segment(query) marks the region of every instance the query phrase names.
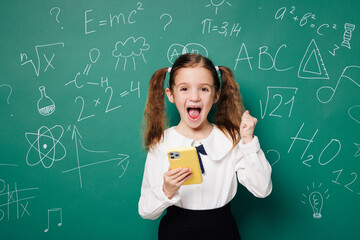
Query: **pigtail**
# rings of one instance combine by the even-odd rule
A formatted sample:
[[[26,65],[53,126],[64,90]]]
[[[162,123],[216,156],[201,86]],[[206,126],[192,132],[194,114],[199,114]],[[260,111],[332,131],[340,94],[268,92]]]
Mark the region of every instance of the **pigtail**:
[[[165,78],[168,68],[161,68],[154,73],[151,78],[149,84],[148,95],[145,109],[144,113],[143,124],[145,124],[144,139],[144,144],[146,149],[148,150],[162,140],[164,134],[164,130],[166,122],[165,103],[165,95],[164,84]]]
[[[219,129],[229,136],[232,140],[234,148],[239,142],[241,137],[240,134],[240,129],[241,117],[244,111],[244,108],[241,96],[239,90],[239,86],[235,80],[232,71],[228,68],[220,65],[219,70],[221,74],[222,83],[220,97],[217,109],[215,115],[215,122]]]

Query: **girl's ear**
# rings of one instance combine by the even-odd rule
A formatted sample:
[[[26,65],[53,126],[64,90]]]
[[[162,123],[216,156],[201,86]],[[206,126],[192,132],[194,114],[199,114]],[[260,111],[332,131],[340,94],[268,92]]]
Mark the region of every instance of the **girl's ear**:
[[[174,97],[172,91],[168,88],[166,88],[166,94],[168,98],[168,100],[172,103],[174,103]]]
[[[212,104],[216,104],[219,99],[221,91],[220,88],[215,94],[214,103]]]

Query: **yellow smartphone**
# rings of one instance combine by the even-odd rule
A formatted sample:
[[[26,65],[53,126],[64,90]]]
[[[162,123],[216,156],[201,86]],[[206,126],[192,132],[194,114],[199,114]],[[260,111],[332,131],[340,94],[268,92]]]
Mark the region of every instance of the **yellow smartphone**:
[[[191,169],[192,173],[192,177],[183,183],[183,185],[198,184],[202,183],[203,181],[201,170],[198,157],[197,152],[195,147],[189,146],[191,147],[186,147],[174,148],[168,149],[167,154],[170,163],[170,167],[171,169],[175,169],[179,167],[184,168],[186,167]]]

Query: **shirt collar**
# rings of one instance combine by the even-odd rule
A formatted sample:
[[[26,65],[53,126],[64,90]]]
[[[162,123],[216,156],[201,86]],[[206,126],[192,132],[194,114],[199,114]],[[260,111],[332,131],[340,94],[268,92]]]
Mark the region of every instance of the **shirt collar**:
[[[207,138],[200,140],[195,140],[187,138],[181,134],[173,127],[170,128],[165,131],[165,139],[164,143],[166,144],[166,148],[183,147],[188,146],[192,146],[200,144],[204,144],[203,145],[210,159],[216,161],[222,159],[232,148],[232,143],[228,137],[219,129],[213,124],[213,128],[210,134]]]

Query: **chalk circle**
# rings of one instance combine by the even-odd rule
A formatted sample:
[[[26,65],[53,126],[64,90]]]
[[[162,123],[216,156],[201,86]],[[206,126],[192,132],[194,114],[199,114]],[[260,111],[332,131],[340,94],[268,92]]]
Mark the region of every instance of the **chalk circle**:
[[[172,65],[176,59],[181,55],[188,53],[196,53],[201,55],[205,57],[208,57],[208,52],[206,48],[200,44],[196,43],[190,43],[186,45],[179,44],[175,43],[176,44],[172,44],[169,48],[167,54],[168,61],[169,61]]]
[[[349,108],[348,113],[351,118],[356,122],[360,124],[360,105],[355,105],[357,106],[351,106],[353,107]]]
[[[100,56],[100,50],[96,48],[94,48],[90,50],[89,55],[90,60],[92,63],[96,63]]]
[[[328,86],[323,86],[317,90],[317,96],[318,100],[322,103],[326,103],[330,102],[333,97],[335,93],[335,91],[332,87]]]

